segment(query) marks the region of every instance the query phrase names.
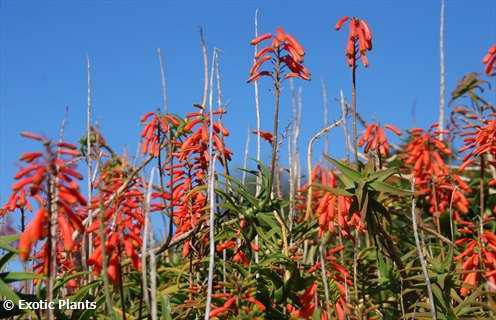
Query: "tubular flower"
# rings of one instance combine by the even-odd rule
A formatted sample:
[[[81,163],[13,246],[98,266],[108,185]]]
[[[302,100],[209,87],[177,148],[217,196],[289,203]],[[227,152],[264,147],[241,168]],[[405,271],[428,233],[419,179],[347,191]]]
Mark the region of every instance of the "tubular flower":
[[[492,159],[496,159],[496,114],[490,114],[491,119],[486,119],[488,120],[481,119],[479,125],[472,125],[465,127],[471,131],[463,132],[464,137],[464,145],[460,150],[461,152],[470,151],[464,158],[464,161],[460,168],[462,170],[474,162],[475,158],[484,156],[485,154],[490,155]],[[496,162],[490,160],[487,164],[496,168]],[[496,179],[492,179],[489,183],[491,185],[496,185]]]
[[[93,266],[95,274],[100,274],[103,266],[103,247],[108,258],[107,276],[115,284],[120,282],[121,263],[124,257],[129,258],[135,270],[140,268],[140,260],[138,254],[142,243],[141,234],[144,226],[143,207],[144,198],[143,191],[143,184],[140,178],[134,178],[127,188],[122,191],[118,192],[128,178],[129,171],[127,167],[114,159],[110,159],[102,169],[102,173],[96,182],[98,193],[92,200],[91,206],[93,211],[103,210],[103,227],[105,235],[104,243],[100,236],[100,229],[101,219],[95,219],[92,224],[88,227],[87,232],[93,236],[95,248],[87,263]]]
[[[143,154],[148,154],[152,155],[156,157],[158,156],[161,148],[161,144],[167,139],[167,135],[171,126],[177,127],[181,121],[174,116],[169,114],[163,115],[155,112],[150,112],[141,117],[141,123],[145,125],[141,132],[141,136],[143,140],[141,145]]]
[[[236,306],[236,297],[234,296],[226,300],[222,306],[212,309],[209,316],[212,317],[218,317],[227,313],[232,309],[234,309]]]
[[[496,65],[496,44],[489,48],[488,53],[484,56],[482,61],[485,66],[485,73],[490,76],[493,75],[493,72]]]
[[[449,166],[445,162],[444,158],[452,155],[452,153],[438,137],[437,125],[433,125],[427,132],[422,129],[417,128],[410,130],[411,136],[409,141],[406,146],[402,157],[415,179],[416,190],[417,194],[423,196],[429,204],[429,212],[437,218],[450,207],[451,200],[453,203],[454,217],[457,221],[461,221],[460,213],[468,213],[469,200],[464,196],[470,192],[470,188],[460,175],[450,172]]]
[[[464,126],[465,131],[461,134],[464,136],[464,144],[460,151],[461,152],[469,151],[464,158],[460,168],[462,172],[475,162],[479,162],[479,165],[496,171],[496,144],[496,114],[494,113],[488,115],[489,119],[482,118],[478,118],[478,122],[470,123]],[[488,181],[488,187],[496,187],[496,179],[494,177]],[[493,219],[493,216],[489,215],[484,217],[484,220],[489,219]],[[496,204],[492,209],[495,214],[496,212]],[[470,231],[467,227],[466,233]],[[485,223],[489,221],[484,221]]]
[[[174,239],[196,228],[206,217],[204,213],[208,204],[206,192],[196,188],[207,184],[208,172],[210,158],[209,151],[210,125],[212,125],[212,151],[216,153],[218,161],[223,165],[227,165],[227,162],[231,160],[232,154],[231,150],[225,146],[225,137],[229,136],[229,131],[225,128],[220,120],[211,119],[209,114],[202,106],[198,106],[200,111],[188,113],[185,119],[176,119],[177,123],[169,122],[169,129],[172,133],[169,141],[162,142],[171,148],[167,162],[162,168],[162,173],[169,178],[163,189],[152,194],[153,199],[152,210],[157,211],[169,210],[175,229]],[[192,243],[186,242],[183,247],[183,255],[188,255],[191,251]],[[212,113],[219,118],[226,112],[220,107]]]
[[[477,239],[467,238],[458,239],[455,244],[463,247],[463,251],[454,259],[460,262],[462,274],[463,286],[460,290],[460,294],[463,296],[467,296],[472,290],[476,288],[483,277],[488,281],[488,288],[490,292],[494,292],[496,287],[496,235],[491,231],[484,231],[480,237],[481,241],[477,241]]]
[[[379,126],[379,124],[374,123],[368,125],[364,133],[360,137],[358,146],[364,146],[364,152],[367,153],[370,151],[376,152],[380,157],[388,157],[389,153],[390,146],[386,136],[383,128]],[[383,127],[391,131],[395,134],[399,136],[401,135],[401,131],[395,127],[391,125],[386,125]]]
[[[346,54],[347,62],[349,66],[355,68],[356,66],[356,61],[360,58],[364,66],[368,68],[368,60],[365,52],[372,50],[372,33],[370,28],[365,20],[354,17],[350,18],[346,16],[337,21],[335,29],[339,31],[348,20],[350,28],[346,50]]]
[[[331,248],[327,251],[325,255],[327,276],[328,279],[332,279],[335,286],[339,294],[334,306],[335,310],[336,317],[341,320],[346,318],[348,310],[346,303],[346,285],[351,286],[353,285],[353,282],[351,281],[352,277],[347,269],[343,265],[339,263],[335,255],[340,252],[344,249],[344,245],[338,245],[333,248]],[[308,268],[308,273],[312,274],[316,272],[317,270],[321,271],[321,263],[317,261],[309,270]]]
[[[263,139],[270,143],[271,145],[273,142],[273,137],[272,133],[265,131],[258,131],[254,130],[256,131],[251,131],[255,134],[259,136]]]
[[[310,73],[307,68],[303,66],[303,62],[305,53],[304,49],[300,43],[292,36],[285,32],[283,28],[278,27],[273,35],[268,33],[259,36],[250,42],[253,45],[257,45],[268,40],[272,39],[271,43],[256,54],[254,58],[254,62],[250,70],[249,75],[248,82],[256,81],[263,76],[276,77],[279,81],[283,76],[285,79],[292,78],[299,78],[306,80],[310,80]],[[274,67],[272,71],[265,70],[261,71],[260,68],[269,61],[273,61]]]
[[[364,231],[365,227],[361,221],[359,212],[351,212],[351,206],[353,201],[352,197],[337,195],[322,188],[315,188],[312,194],[312,207],[318,218],[320,236],[327,231],[333,234],[339,233],[346,237],[351,236],[352,230]],[[319,183],[324,187],[331,188],[337,187],[337,183],[336,178],[333,172],[323,168],[318,164],[312,171],[312,181]],[[306,201],[305,197],[301,197],[297,208],[304,210]],[[303,195],[307,194],[308,185],[304,185],[300,193]]]
[[[45,152],[31,152],[21,155],[20,159],[24,164],[14,177],[17,182],[12,186],[12,194],[4,208],[7,213],[18,209],[33,209],[32,202],[37,205],[36,213],[20,236],[18,246],[20,259],[25,261],[32,257],[37,261],[34,266],[35,272],[46,273],[48,268],[50,254],[57,255],[58,271],[63,272],[72,268],[66,267],[64,271],[60,263],[62,258],[67,259],[79,251],[79,240],[72,237],[76,231],[82,232],[84,228],[82,222],[86,217],[86,199],[81,195],[77,180],[82,180],[82,175],[76,170],[76,162],[80,154],[75,145],[65,142],[55,144],[41,136],[33,133],[23,132],[21,136],[44,143]],[[57,230],[56,239],[56,248],[57,252],[51,253],[47,241],[43,242],[38,251],[32,256],[31,252],[38,242],[47,240],[49,233],[49,224],[50,216],[52,208],[56,208]]]
[[[300,307],[298,309],[291,305],[287,305],[287,309],[291,314],[291,315],[297,318],[304,319],[310,319],[314,312],[316,308],[315,300],[315,296],[317,293],[317,286],[318,288],[317,282],[313,282],[298,298]]]

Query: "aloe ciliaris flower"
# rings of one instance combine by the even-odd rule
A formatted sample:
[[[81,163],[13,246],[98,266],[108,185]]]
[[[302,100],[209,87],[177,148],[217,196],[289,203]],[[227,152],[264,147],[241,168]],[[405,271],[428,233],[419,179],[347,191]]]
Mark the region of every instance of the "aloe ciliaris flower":
[[[256,54],[254,63],[250,70],[248,81],[249,83],[258,79],[263,76],[275,77],[274,71],[259,70],[265,63],[271,60],[274,64],[278,64],[281,71],[286,67],[289,71],[285,73],[284,78],[300,78],[304,80],[310,80],[310,73],[308,69],[303,66],[303,60],[305,53],[304,49],[298,41],[289,34],[286,33],[283,28],[278,27],[274,35],[269,33],[263,34],[250,41],[251,45],[257,45],[272,38],[271,43]]]
[[[347,16],[345,16],[339,20],[335,26],[336,30],[340,30],[343,25],[349,20],[350,29],[346,51],[347,62],[350,67],[356,67],[356,60],[360,58],[364,66],[368,68],[368,60],[365,52],[372,50],[372,33],[369,26],[365,20],[354,17],[350,18]]]
[[[484,57],[482,62],[486,65],[485,69],[485,73],[488,75],[492,75],[495,67],[496,65],[496,44],[489,49],[487,54]]]

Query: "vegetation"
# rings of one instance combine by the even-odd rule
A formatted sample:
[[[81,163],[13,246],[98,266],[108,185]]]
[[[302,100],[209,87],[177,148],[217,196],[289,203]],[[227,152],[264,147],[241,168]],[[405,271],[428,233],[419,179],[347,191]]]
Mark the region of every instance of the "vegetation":
[[[337,22],[336,30],[349,23],[345,58],[351,72],[351,104],[341,99],[342,118],[316,131],[302,156],[298,144],[299,120],[298,102],[294,102],[294,123],[282,138],[279,126],[282,88],[292,81],[308,81],[312,75],[304,65],[305,50],[301,44],[283,29],[258,35],[250,42],[256,50],[247,81],[255,86],[258,124],[260,115],[258,100],[259,86],[270,85],[274,95],[273,131],[254,130],[257,137],[256,169],[233,170],[230,164],[232,152],[224,141],[229,132],[222,122],[226,112],[222,99],[217,50],[209,57],[202,34],[201,42],[205,66],[203,97],[187,115],[168,113],[164,88],[164,109],[145,113],[141,120],[141,156],[135,161],[115,152],[91,120],[91,91],[89,86],[87,131],[77,144],[64,141],[64,128],[55,140],[27,131],[20,135],[37,143],[34,151],[22,153],[9,200],[1,207],[1,214],[15,216],[22,222],[18,234],[0,237],[1,267],[19,257],[24,270],[0,272],[0,295],[16,303],[12,311],[0,306],[3,318],[20,319],[341,319],[494,319],[496,315],[496,109],[489,99],[496,60],[496,45],[492,46],[483,60],[483,74],[468,73],[452,91],[448,124],[401,130],[390,124],[365,121],[358,112],[356,79],[359,75],[358,59],[367,68],[373,40],[371,29],[365,19],[344,17]],[[346,159],[327,154],[314,164],[313,144],[338,127],[345,130]],[[21,301],[56,302],[60,308],[37,310],[21,308]],[[291,156],[287,170],[280,165],[280,145],[287,141]],[[267,143],[272,149],[270,164],[260,162],[260,144]],[[389,142],[390,133],[402,138],[400,145]],[[302,173],[301,159],[306,159],[308,172]]]

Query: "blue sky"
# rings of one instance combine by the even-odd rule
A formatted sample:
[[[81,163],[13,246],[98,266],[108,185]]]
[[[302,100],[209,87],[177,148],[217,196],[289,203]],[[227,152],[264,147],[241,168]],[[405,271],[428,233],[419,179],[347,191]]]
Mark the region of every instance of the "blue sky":
[[[19,154],[37,147],[19,136],[19,131],[28,130],[56,137],[67,105],[69,109],[66,137],[68,141],[76,141],[85,133],[86,81],[85,58],[88,53],[93,65],[94,103],[95,117],[108,141],[119,151],[127,146],[133,154],[139,139],[139,118],[143,113],[156,109],[161,103],[159,64],[155,50],[160,46],[164,54],[171,112],[182,114],[192,110],[192,104],[200,102],[202,91],[202,65],[198,31],[200,25],[204,28],[209,49],[220,48],[224,99],[229,102],[229,114],[224,118],[232,134],[228,142],[235,152],[234,165],[240,166],[247,129],[255,127],[253,87],[245,83],[253,52],[249,42],[253,35],[253,20],[255,9],[260,8],[260,32],[270,32],[280,25],[302,42],[307,51],[305,63],[312,73],[313,80],[307,83],[297,82],[303,89],[303,111],[301,143],[305,146],[310,136],[321,128],[323,122],[320,82],[323,78],[328,84],[332,120],[338,117],[338,107],[334,100],[341,88],[349,97],[350,73],[344,60],[345,32],[335,32],[333,26],[342,15],[354,15],[367,19],[374,33],[374,50],[369,54],[370,68],[358,70],[358,109],[369,120],[378,120],[406,128],[412,125],[412,104],[416,106],[416,125],[425,127],[436,121],[439,95],[439,1],[246,1],[71,1],[16,1],[0,0],[0,182],[0,202],[4,202],[8,194]],[[446,61],[448,94],[462,75],[470,71],[482,71],[481,59],[488,47],[496,41],[496,4],[493,0],[469,1],[448,0],[446,11]],[[272,100],[269,81],[261,81],[263,130],[271,130]],[[331,134],[331,153],[342,154],[342,136],[336,132]],[[288,102],[289,90],[285,87],[282,111],[282,128],[288,123],[290,106]],[[250,154],[254,155],[254,138]],[[268,157],[268,145],[264,153]]]

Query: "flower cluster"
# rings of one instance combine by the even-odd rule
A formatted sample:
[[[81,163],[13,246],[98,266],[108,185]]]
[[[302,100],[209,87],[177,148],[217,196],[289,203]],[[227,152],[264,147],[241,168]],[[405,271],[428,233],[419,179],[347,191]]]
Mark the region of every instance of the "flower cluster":
[[[169,178],[165,186],[160,186],[164,188],[153,193],[153,197],[156,201],[152,205],[152,210],[157,211],[169,210],[175,227],[174,237],[176,238],[196,228],[205,217],[204,213],[207,206],[207,197],[205,192],[196,188],[207,183],[207,178],[211,156],[209,152],[210,130],[211,125],[212,150],[217,156],[218,161],[225,166],[231,160],[232,154],[231,150],[225,146],[225,138],[230,135],[220,120],[210,119],[209,113],[202,106],[197,106],[200,110],[196,112],[189,112],[184,120],[168,115],[161,116],[155,113],[148,113],[142,118],[145,124],[144,133],[145,145],[150,140],[153,147],[158,141],[169,149],[168,156],[165,163],[161,164],[161,174]],[[190,241],[186,241],[183,247],[183,255],[188,255],[192,245]],[[213,116],[221,117],[225,112],[220,106],[217,110],[213,111]]]
[[[483,58],[482,62],[486,65],[485,69],[485,73],[488,75],[492,75],[495,67],[496,65],[496,45],[493,45],[493,46],[489,48],[488,52]]]
[[[350,236],[353,230],[363,231],[365,227],[361,221],[359,212],[351,212],[351,206],[353,201],[352,197],[339,195],[336,195],[329,190],[337,187],[337,183],[335,175],[331,170],[326,169],[318,164],[312,171],[312,181],[321,185],[321,188],[316,188],[312,194],[313,202],[312,200],[313,212],[317,214],[319,225],[319,233],[322,234],[327,231],[333,234],[340,234],[347,237]],[[302,190],[303,193],[309,187],[305,185]]]
[[[23,131],[22,136],[42,143],[44,147],[44,152],[29,152],[21,155],[20,160],[25,164],[14,177],[17,181],[12,187],[12,193],[7,203],[3,208],[3,212],[11,212],[17,208],[30,210],[34,208],[32,202],[36,204],[36,213],[20,236],[18,247],[21,260],[26,261],[31,257],[31,252],[38,242],[46,240],[32,257],[39,262],[32,268],[39,273],[47,273],[50,255],[56,255],[57,264],[64,265],[64,269],[68,271],[73,269],[73,265],[66,260],[67,256],[78,252],[80,248],[79,243],[73,236],[79,231],[79,237],[84,229],[82,222],[86,217],[86,201],[80,192],[77,181],[82,179],[81,174],[77,171],[75,163],[80,155],[75,145],[65,142],[54,143],[39,135]],[[52,241],[56,241],[56,252],[51,253],[48,240],[51,215],[56,215],[57,233]]]
[[[141,236],[144,224],[143,209],[142,204],[144,200],[143,189],[143,183],[139,177],[130,177],[130,171],[126,164],[116,159],[110,159],[102,169],[102,173],[95,184],[98,188],[98,194],[92,199],[91,208],[95,214],[93,222],[86,230],[93,238],[95,248],[88,260],[88,264],[94,266],[94,274],[100,274],[103,266],[103,249],[108,259],[107,274],[112,283],[119,283],[121,278],[121,263],[125,257],[129,258],[135,270],[140,268],[140,260],[138,255],[142,242]],[[105,238],[101,238],[100,228],[103,227]],[[101,226],[101,217],[103,213],[103,226]],[[129,187],[123,185],[128,183]]]
[[[272,39],[271,43],[266,47],[259,51],[255,56],[255,60],[250,70],[248,82],[256,81],[262,76],[268,76],[274,78],[277,82],[281,79],[285,68],[290,70],[284,74],[284,79],[293,78],[299,78],[306,80],[310,80],[310,72],[303,64],[305,52],[301,44],[292,36],[285,32],[283,28],[278,27],[273,35],[269,33],[264,34],[257,37],[250,42],[253,45],[257,45],[264,41]],[[265,70],[261,71],[260,69],[267,61],[272,61],[274,66],[272,71]]]
[[[358,146],[364,146],[364,152],[367,153],[371,151],[376,153],[382,157],[388,157],[390,149],[390,145],[386,136],[384,130],[380,125],[376,123],[372,123],[367,126],[365,131],[360,137]],[[395,127],[391,125],[385,125],[384,128],[389,130],[395,134],[401,137],[401,131]]]
[[[143,128],[141,132],[141,136],[143,140],[141,146],[143,154],[148,154],[152,155],[156,157],[160,154],[161,144],[167,137],[165,136],[169,131],[170,126],[179,126],[179,120],[172,115],[162,115],[158,113],[154,112],[150,112],[141,117],[141,124],[146,124]]]
[[[474,163],[476,158],[480,158],[487,154],[491,157],[488,162],[489,167],[490,166],[496,167],[496,163],[490,159],[496,159],[496,114],[491,114],[489,119],[481,120],[479,125],[474,125],[466,128],[471,131],[464,132],[464,146],[459,150],[462,152],[471,150],[464,158],[464,161],[460,168],[461,170]],[[496,178],[489,181],[489,186],[496,186]]]
[[[360,58],[364,66],[367,67],[369,63],[365,52],[372,50],[372,34],[370,28],[365,20],[354,17],[351,18],[347,16],[345,16],[337,21],[335,28],[336,30],[340,30],[345,23],[349,20],[350,31],[349,31],[347,47],[346,48],[346,54],[347,62],[349,66],[355,68],[356,66],[356,61]]]
[[[468,210],[469,202],[464,194],[470,193],[470,188],[460,175],[451,172],[445,158],[452,155],[452,151],[439,139],[439,132],[435,124],[427,132],[419,128],[410,129],[411,136],[409,141],[405,147],[403,157],[406,165],[410,167],[412,175],[415,179],[416,193],[426,197],[429,205],[429,212],[437,218],[449,208],[451,201],[454,206],[454,218],[461,220],[459,213],[466,213]]]
[[[481,236],[481,241],[470,238],[464,238],[458,239],[455,243],[460,246],[464,246],[464,250],[454,259],[461,262],[463,285],[460,291],[462,296],[466,296],[475,288],[476,288],[482,274],[488,282],[488,288],[490,292],[494,292],[496,287],[496,235],[490,231],[484,231]]]

